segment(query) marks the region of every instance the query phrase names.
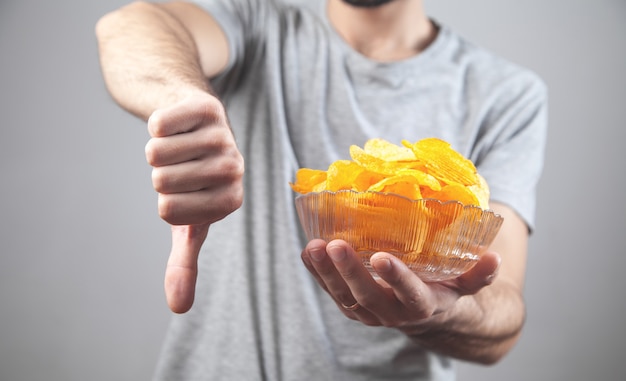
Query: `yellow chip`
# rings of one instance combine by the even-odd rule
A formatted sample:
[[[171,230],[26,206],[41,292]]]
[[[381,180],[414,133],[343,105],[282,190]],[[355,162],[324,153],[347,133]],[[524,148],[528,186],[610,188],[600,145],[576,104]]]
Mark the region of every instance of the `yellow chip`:
[[[348,190],[352,189],[354,183],[359,174],[363,172],[364,169],[359,165],[349,160],[339,160],[334,162],[328,167],[326,183],[326,190],[333,191],[335,192],[341,190]]]
[[[364,169],[358,176],[357,176],[352,185],[352,190],[359,192],[364,192],[368,190],[372,185],[384,179],[385,177],[384,175]]]
[[[354,161],[366,169],[378,173],[389,176],[394,176],[398,170],[410,168],[418,164],[415,162],[407,162],[387,161],[376,156],[355,145],[350,147],[350,155],[353,161]]]
[[[365,144],[363,148],[364,152],[383,160],[388,161],[405,162],[416,161],[415,155],[411,149],[403,146],[399,146],[382,139],[370,139]]]
[[[448,184],[457,183],[463,185],[474,185],[478,183],[477,172],[474,164],[452,148],[450,144],[438,138],[428,138],[417,141],[413,144],[405,140],[401,143],[405,146],[411,149],[420,162],[425,166],[428,172],[440,180]]]
[[[358,192],[372,191],[397,194],[413,199],[430,198],[446,201],[456,200],[465,205],[477,205],[486,210],[489,205],[489,188],[484,178],[478,174],[475,165],[452,148],[450,144],[437,138],[426,138],[413,143],[403,140],[401,147],[382,139],[372,139],[367,141],[362,149],[355,145],[350,147],[351,160],[336,160],[324,171],[305,168],[298,170],[295,183],[290,183],[294,191],[304,194],[309,192],[351,190]]]
[[[486,209],[490,208],[489,207],[490,190],[487,181],[479,174],[477,174],[478,180],[479,180],[478,184],[466,187],[475,195],[478,200],[480,208]]]

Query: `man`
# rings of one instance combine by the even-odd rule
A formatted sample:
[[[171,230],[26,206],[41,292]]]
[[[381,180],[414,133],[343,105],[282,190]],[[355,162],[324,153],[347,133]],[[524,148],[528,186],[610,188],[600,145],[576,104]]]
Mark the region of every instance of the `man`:
[[[166,298],[175,315],[155,378],[173,380],[447,380],[455,378],[451,358],[490,364],[502,358],[519,338],[524,319],[523,287],[528,236],[533,225],[535,188],[540,172],[545,136],[546,91],[542,82],[533,74],[468,43],[444,26],[427,18],[421,0],[316,0],[300,7],[267,0],[206,0],[197,3],[131,4],[102,18],[97,26],[103,74],[113,98],[128,111],[148,121],[151,138],[146,147],[160,216],[172,226],[172,248],[165,275]],[[333,161],[345,157],[349,146],[377,136],[396,143],[403,139],[413,141],[430,136],[440,137],[475,162],[492,189],[491,208],[506,219],[496,240],[475,268],[453,281],[424,283],[389,253],[376,253],[371,262],[381,280],[373,280],[345,241],[304,241],[297,220],[289,183],[299,167],[324,169]]]

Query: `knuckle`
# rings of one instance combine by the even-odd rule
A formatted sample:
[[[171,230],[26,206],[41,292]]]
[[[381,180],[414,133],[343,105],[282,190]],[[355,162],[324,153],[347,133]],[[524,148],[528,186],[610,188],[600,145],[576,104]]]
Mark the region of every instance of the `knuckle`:
[[[234,191],[228,192],[228,196],[226,198],[223,203],[224,208],[223,213],[225,215],[229,214],[234,211],[240,208],[243,203],[243,190],[238,188],[237,187]]]
[[[314,266],[317,272],[322,278],[326,279],[331,277],[335,275],[336,271],[335,267],[326,263],[322,263],[316,262]],[[344,300],[349,299],[344,295],[346,294],[341,294],[343,295],[337,297],[337,300]]]
[[[350,266],[340,270],[341,276],[348,282],[359,279],[359,274],[358,269],[352,266]]]
[[[415,300],[411,300],[405,303],[406,308],[411,311],[412,316],[419,320],[422,320],[431,317],[434,313],[434,309],[430,306],[426,304],[421,301]]]
[[[231,194],[231,209],[234,210],[239,208],[243,205],[244,195],[244,190],[243,185],[244,184],[240,183]]]
[[[361,295],[359,299],[359,304],[366,309],[370,310],[374,310],[379,305],[379,301],[376,300],[376,298],[373,298],[368,295]]]
[[[172,225],[176,225],[180,224],[178,221],[178,216],[176,212],[176,206],[174,200],[174,198],[163,194],[159,194],[158,201],[158,213],[160,218]]]
[[[237,183],[243,177],[244,171],[244,164],[241,155],[237,153],[238,154],[229,154],[220,158],[217,163],[213,163],[219,173],[219,175],[232,182]]]
[[[209,203],[209,208],[204,213],[207,221],[212,223],[221,220],[236,210],[240,208],[243,203],[243,192],[242,188],[230,188],[217,198],[213,198],[214,202]]]
[[[212,122],[221,120],[225,120],[225,109],[223,104],[218,98],[213,96],[206,97],[205,108],[205,119]]]
[[[166,187],[166,180],[164,176],[163,177],[163,172],[157,168],[153,168],[151,175],[151,176],[153,187],[158,193],[162,193],[165,191]]]
[[[176,185],[180,180],[179,176],[175,176],[173,172],[167,167],[154,167],[152,170],[152,175],[151,175],[153,187],[157,193],[171,193],[175,191]]]
[[[156,137],[149,140],[144,149],[145,153],[146,160],[149,165],[154,167],[159,166],[162,164],[161,150],[159,146],[159,142]]]
[[[238,163],[232,163],[229,167],[228,176],[230,180],[231,188],[233,188],[234,196],[243,196],[243,181],[244,171],[243,166]]]
[[[203,139],[201,143],[204,149],[209,150],[214,150],[220,152],[227,152],[232,145],[234,138],[233,140],[232,134],[227,126],[223,125],[216,125],[206,129]]]
[[[151,137],[162,136],[162,124],[163,126],[162,112],[159,110],[155,110],[149,117],[147,124],[148,131]]]
[[[235,179],[240,180],[243,178],[245,171],[245,162],[241,153],[236,149],[235,148],[235,152],[231,161],[231,174],[233,175]]]
[[[336,300],[340,303],[347,306],[354,304],[354,298],[350,292],[346,290],[343,290],[339,291],[335,291],[334,295]],[[362,306],[360,302],[358,303]]]
[[[154,140],[152,139],[148,141],[148,142],[145,146],[145,156],[147,161],[149,165],[154,166],[156,159],[157,156],[156,151],[154,145]]]
[[[218,156],[213,158],[209,156],[203,160],[202,175],[204,182],[209,188],[211,184],[225,189],[225,193],[236,203],[237,200],[241,201],[243,194],[243,180],[245,169],[244,161],[240,153],[237,150],[236,153]]]

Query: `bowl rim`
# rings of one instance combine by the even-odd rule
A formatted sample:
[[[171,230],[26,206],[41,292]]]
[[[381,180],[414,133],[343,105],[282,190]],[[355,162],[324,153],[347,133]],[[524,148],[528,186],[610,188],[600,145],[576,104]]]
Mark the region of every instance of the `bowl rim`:
[[[333,195],[342,193],[363,194],[374,194],[386,197],[393,197],[406,200],[412,203],[427,202],[435,202],[443,206],[450,204],[458,204],[464,209],[477,209],[485,213],[492,214],[494,217],[503,219],[503,217],[498,213],[491,209],[484,209],[477,205],[469,204],[464,204],[457,200],[442,200],[434,198],[428,198],[412,199],[403,195],[391,192],[369,191],[360,192],[350,189],[343,190],[333,191],[328,190],[309,192],[302,194],[298,194],[295,199],[297,200],[303,198],[315,196],[323,194],[329,194]]]

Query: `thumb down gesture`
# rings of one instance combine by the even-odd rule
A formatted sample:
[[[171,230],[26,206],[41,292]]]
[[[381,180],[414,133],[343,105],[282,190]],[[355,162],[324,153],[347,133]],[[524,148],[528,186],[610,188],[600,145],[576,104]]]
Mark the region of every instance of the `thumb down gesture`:
[[[216,97],[206,93],[199,93],[169,107],[156,110],[148,119],[148,129],[151,137],[145,148],[147,162],[153,167],[152,174],[153,187],[158,193],[158,210],[160,217],[171,225],[172,247],[166,270],[164,286],[168,305],[173,312],[180,313],[187,312],[193,304],[197,274],[197,263],[200,250],[211,224],[222,219],[240,207],[243,201],[243,184],[244,160],[237,147],[222,104]]]

